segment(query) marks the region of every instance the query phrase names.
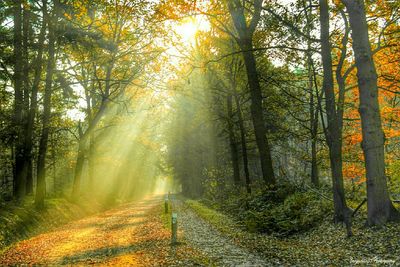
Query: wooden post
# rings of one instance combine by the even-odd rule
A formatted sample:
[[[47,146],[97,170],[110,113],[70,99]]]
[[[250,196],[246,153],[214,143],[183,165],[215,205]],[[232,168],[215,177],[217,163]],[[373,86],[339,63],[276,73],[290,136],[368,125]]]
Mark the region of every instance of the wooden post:
[[[177,221],[177,213],[172,213],[171,228],[172,232],[171,239],[171,244],[173,245],[177,244],[177,226],[178,228]]]

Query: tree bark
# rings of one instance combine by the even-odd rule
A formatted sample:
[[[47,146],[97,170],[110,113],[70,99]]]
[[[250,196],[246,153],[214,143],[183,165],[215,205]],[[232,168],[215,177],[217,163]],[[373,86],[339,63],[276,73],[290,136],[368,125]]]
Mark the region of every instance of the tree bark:
[[[238,95],[236,91],[236,88],[234,88],[234,96],[237,109],[238,117],[238,122],[240,131],[241,141],[242,155],[243,165],[245,176],[246,190],[248,194],[251,194],[251,183],[249,169],[246,138],[245,134],[246,135],[241,107]]]
[[[228,125],[229,141],[230,145],[231,159],[233,171],[233,180],[235,185],[238,186],[240,185],[240,170],[239,166],[238,149],[234,130],[233,115],[232,94],[228,93],[226,101],[227,101],[227,121]]]
[[[321,46],[321,51],[323,67],[323,88],[325,95],[327,122],[327,135],[326,137],[329,149],[333,190],[335,217],[335,222],[343,221],[350,224],[347,220],[348,209],[345,198],[343,182],[342,163],[342,138],[339,130],[338,119],[336,111],[336,106],[333,75],[331,51],[331,44],[329,38],[329,8],[327,0],[319,0],[320,8]]]
[[[262,7],[262,0],[255,0],[254,5],[255,11],[249,25],[247,25],[246,19],[244,13],[244,7],[241,2],[236,0],[234,1],[228,1],[228,7],[236,30],[238,34],[236,38],[238,44],[241,49],[244,60],[251,98],[251,111],[253,124],[255,132],[256,142],[259,153],[263,180],[269,185],[275,185],[276,182],[274,173],[270,148],[266,133],[267,135],[263,112],[262,93],[259,81],[255,57],[254,58],[252,38],[257,24],[259,20]]]
[[[105,84],[104,93],[98,110],[93,117],[93,115],[91,110],[88,111],[88,115],[89,125],[84,133],[80,134],[80,138],[78,148],[77,161],[75,169],[74,178],[73,184],[72,195],[75,198],[79,197],[83,170],[86,152],[87,152],[87,144],[89,139],[93,132],[93,130],[97,125],[101,119],[108,105],[109,101],[111,86],[110,82],[115,59],[113,58],[110,63],[107,67],[106,70]],[[92,75],[96,77],[96,74]],[[96,69],[93,70],[96,72]]]
[[[72,195],[75,198],[79,197],[80,191],[80,187],[81,183],[84,164],[87,143],[91,133],[101,119],[109,102],[108,98],[103,98],[101,103],[99,109],[93,118],[85,132],[83,134],[80,127],[80,138],[78,146],[78,150],[76,163],[73,182]]]
[[[24,164],[27,171],[27,187],[29,190],[33,190],[33,176],[32,163],[33,157],[32,153],[33,145],[34,119],[35,120],[37,109],[37,96],[39,88],[42,71],[43,61],[43,51],[45,36],[46,28],[47,6],[47,1],[45,0],[42,3],[42,13],[43,19],[41,28],[38,39],[38,50],[34,66],[34,74],[31,92],[30,99],[30,104],[29,111],[27,115],[27,119],[25,133],[25,153]]]
[[[309,108],[310,120],[310,126],[311,148],[311,182],[315,187],[319,187],[318,163],[317,150],[318,126],[318,115],[319,111],[318,109],[318,105],[315,100],[314,91],[314,75],[312,65],[313,64],[310,52],[307,56],[308,72],[309,85],[310,97]],[[317,89],[316,90],[316,94],[318,94]],[[311,46],[309,44],[309,49]]]
[[[54,25],[56,25],[57,11],[58,4],[56,0],[53,0],[54,8],[52,18],[47,21],[49,21],[48,26],[49,43],[48,46],[48,59],[46,73],[46,80],[45,87],[43,108],[42,131],[39,143],[39,148],[37,166],[37,184],[35,200],[35,204],[37,208],[42,208],[44,205],[44,200],[46,193],[46,170],[45,166],[46,162],[46,157],[48,145],[48,140],[50,129],[51,107],[52,84],[53,80],[53,75],[55,67],[55,43],[56,41]]]
[[[23,92],[23,66],[22,43],[22,0],[15,0],[14,5],[14,76],[13,74],[15,98],[14,105],[14,116],[15,138],[15,160],[14,183],[14,195],[19,201],[26,195],[26,171],[23,167],[24,157],[24,146],[23,142],[24,138],[23,127],[23,111],[24,107]]]
[[[28,122],[28,113],[30,105],[29,96],[30,87],[29,76],[29,72],[30,68],[29,63],[29,51],[30,23],[30,15],[29,4],[24,0],[23,7],[23,52],[22,50],[24,65],[23,69],[24,89],[24,99],[23,120],[22,124],[24,128],[24,133],[25,137],[24,142],[24,152],[23,171],[25,176],[26,184],[26,194],[30,194],[33,193],[32,165],[29,161],[30,157],[31,149],[27,147],[27,134],[26,130]]]
[[[363,0],[352,1],[348,0],[342,0],[347,9],[349,16],[350,27],[352,31],[353,47],[357,72],[359,95],[359,112],[361,117],[362,135],[363,140],[362,145],[365,161],[367,184],[367,199],[368,221],[368,225],[382,225],[389,221],[400,219],[399,213],[394,207],[391,200],[390,200],[385,172],[384,147],[385,139],[381,121],[378,97],[377,74],[372,56],[371,48],[369,38],[364,2]]]
[[[73,185],[72,194],[73,197],[76,198],[79,196],[80,192],[80,188],[81,180],[83,169],[84,164],[85,154],[84,150],[86,145],[84,140],[80,140],[78,148],[78,152],[77,157],[75,168]]]

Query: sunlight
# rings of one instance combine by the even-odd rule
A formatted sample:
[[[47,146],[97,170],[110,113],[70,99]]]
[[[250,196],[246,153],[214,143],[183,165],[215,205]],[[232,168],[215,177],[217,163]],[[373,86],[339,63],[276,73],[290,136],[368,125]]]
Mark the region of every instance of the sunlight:
[[[195,19],[191,19],[186,21],[181,24],[176,26],[176,31],[182,38],[184,42],[192,41],[195,37],[199,29],[198,24]]]
[[[195,38],[199,31],[207,31],[211,28],[209,22],[206,17],[201,15],[197,15],[183,20],[177,25],[175,27],[175,32],[181,37],[183,42],[188,42],[192,43],[195,39]]]

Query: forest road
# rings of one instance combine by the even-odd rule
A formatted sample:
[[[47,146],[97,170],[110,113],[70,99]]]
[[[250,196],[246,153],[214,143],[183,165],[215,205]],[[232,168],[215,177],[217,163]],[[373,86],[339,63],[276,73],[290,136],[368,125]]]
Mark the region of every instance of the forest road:
[[[31,265],[44,265],[48,266],[71,265],[85,266],[89,265],[116,266],[148,266],[177,265],[196,265],[199,260],[196,252],[185,246],[173,250],[170,245],[170,232],[164,225],[161,218],[163,201],[161,196],[152,196],[142,200],[123,205],[111,210],[69,223],[51,231],[14,244],[0,255],[0,266]]]
[[[171,232],[166,218],[171,215],[164,215],[164,201],[162,196],[152,196],[141,200],[122,205],[116,208],[69,223],[53,230],[16,243],[5,250],[0,256],[0,266],[33,265],[58,266],[63,265],[86,266],[90,265],[105,266],[265,266],[270,265],[255,255],[238,247],[230,240],[221,235],[210,225],[199,217],[178,199],[172,199],[173,210],[179,214],[179,224],[178,238],[181,244],[177,246],[170,246]]]

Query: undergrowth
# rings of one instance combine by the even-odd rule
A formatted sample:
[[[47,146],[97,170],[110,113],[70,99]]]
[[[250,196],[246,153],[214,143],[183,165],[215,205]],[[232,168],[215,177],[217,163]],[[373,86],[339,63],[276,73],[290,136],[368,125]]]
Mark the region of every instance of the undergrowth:
[[[289,184],[284,184],[275,189],[265,187],[250,195],[232,188],[231,192],[218,195],[206,194],[202,202],[207,205],[223,212],[233,217],[241,227],[250,232],[267,233],[275,233],[279,235],[287,236],[296,233],[306,231],[320,224],[324,218],[332,216],[333,203],[319,194],[313,191],[299,191],[293,186]]]

